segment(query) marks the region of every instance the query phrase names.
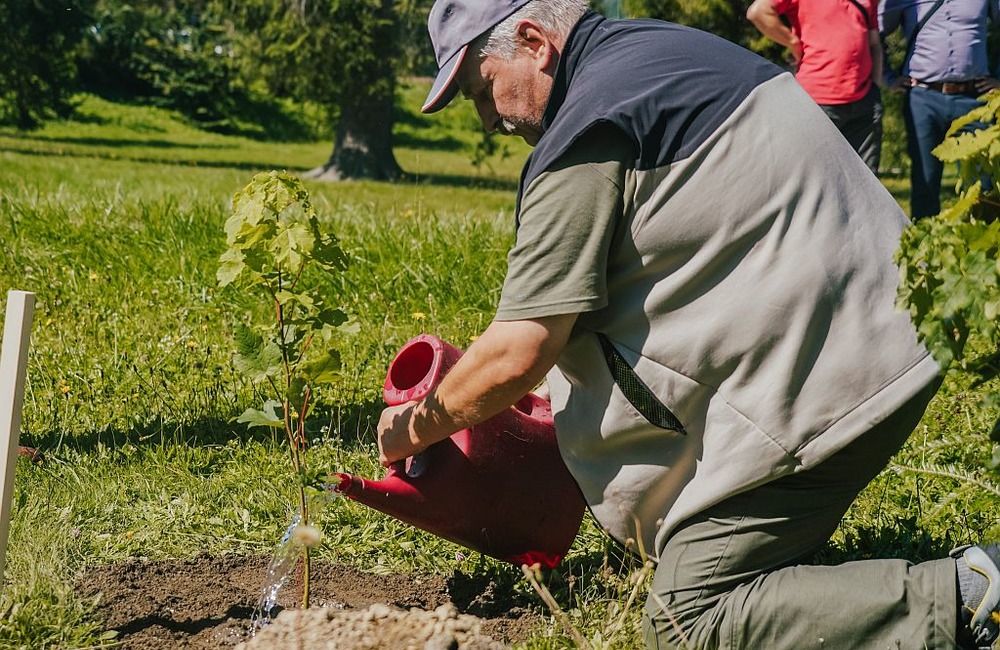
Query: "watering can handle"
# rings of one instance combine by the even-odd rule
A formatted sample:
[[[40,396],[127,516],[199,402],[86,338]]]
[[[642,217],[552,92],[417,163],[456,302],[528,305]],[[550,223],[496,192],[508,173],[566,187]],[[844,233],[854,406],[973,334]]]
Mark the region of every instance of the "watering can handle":
[[[405,459],[394,462],[389,465],[388,474],[403,476],[410,478],[417,478],[423,475],[427,471],[429,464],[427,455],[423,452],[419,452]]]
[[[423,452],[419,452],[404,460],[404,470],[406,475],[411,478],[417,478],[421,476],[427,471],[429,463],[427,455]]]

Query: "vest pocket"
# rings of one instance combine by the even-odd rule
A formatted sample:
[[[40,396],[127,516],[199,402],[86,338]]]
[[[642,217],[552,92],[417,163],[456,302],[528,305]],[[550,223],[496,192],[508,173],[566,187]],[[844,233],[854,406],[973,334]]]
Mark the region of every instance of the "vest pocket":
[[[656,396],[637,374],[603,333],[597,332],[596,335],[600,343],[604,357],[613,380],[626,399],[641,416],[651,424],[659,428],[687,434],[680,421]]]

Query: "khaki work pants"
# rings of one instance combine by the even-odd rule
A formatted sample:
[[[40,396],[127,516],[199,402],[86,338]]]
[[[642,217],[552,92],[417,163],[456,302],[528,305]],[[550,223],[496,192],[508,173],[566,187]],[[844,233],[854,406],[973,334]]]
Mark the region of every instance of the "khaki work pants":
[[[852,444],[813,469],[777,480],[722,502],[681,525],[664,547],[655,573],[644,621],[645,642],[650,649],[843,650],[954,650],[957,619],[957,579],[954,559],[946,558],[915,565],[900,559],[876,559],[831,566],[804,565],[829,538],[856,495],[878,474],[916,426],[938,384],[933,385]]]

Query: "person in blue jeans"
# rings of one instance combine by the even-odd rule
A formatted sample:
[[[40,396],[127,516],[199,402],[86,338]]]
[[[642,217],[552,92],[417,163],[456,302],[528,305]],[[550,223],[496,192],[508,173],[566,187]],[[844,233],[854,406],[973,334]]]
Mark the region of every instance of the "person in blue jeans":
[[[987,31],[989,26],[995,26],[1000,15],[1000,0],[886,0],[880,5],[879,16],[881,38],[901,28],[909,44],[900,72],[885,65],[885,86],[891,90],[905,92],[904,113],[908,150],[911,160],[911,215],[914,220],[939,213],[943,164],[931,151],[943,141],[952,122],[981,104],[978,97],[1000,85],[991,74],[987,49]],[[982,126],[973,124],[970,129]]]

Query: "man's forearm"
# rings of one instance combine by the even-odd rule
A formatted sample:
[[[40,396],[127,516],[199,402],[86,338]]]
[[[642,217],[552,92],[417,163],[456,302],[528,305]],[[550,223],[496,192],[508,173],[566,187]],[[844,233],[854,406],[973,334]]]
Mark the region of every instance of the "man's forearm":
[[[795,35],[781,20],[779,15],[774,9],[769,0],[757,0],[751,4],[747,12],[746,16],[764,36],[789,49],[795,51],[799,48],[799,40]]]
[[[427,399],[415,409],[414,429],[437,438],[438,431],[444,436],[486,420],[515,402],[537,385],[555,362],[563,345],[553,345],[548,328],[535,321],[494,322],[475,342]]]
[[[471,346],[428,397],[418,402],[385,410],[379,426],[382,462],[387,463],[407,457],[447,437],[455,432],[486,420],[513,404],[538,384],[555,363],[568,338],[576,319],[576,314],[521,321],[494,322]]]
[[[872,62],[872,68],[871,77],[874,83],[882,88],[885,84],[883,77],[883,62],[884,56],[881,42],[881,38],[877,30],[869,30],[869,45]]]

